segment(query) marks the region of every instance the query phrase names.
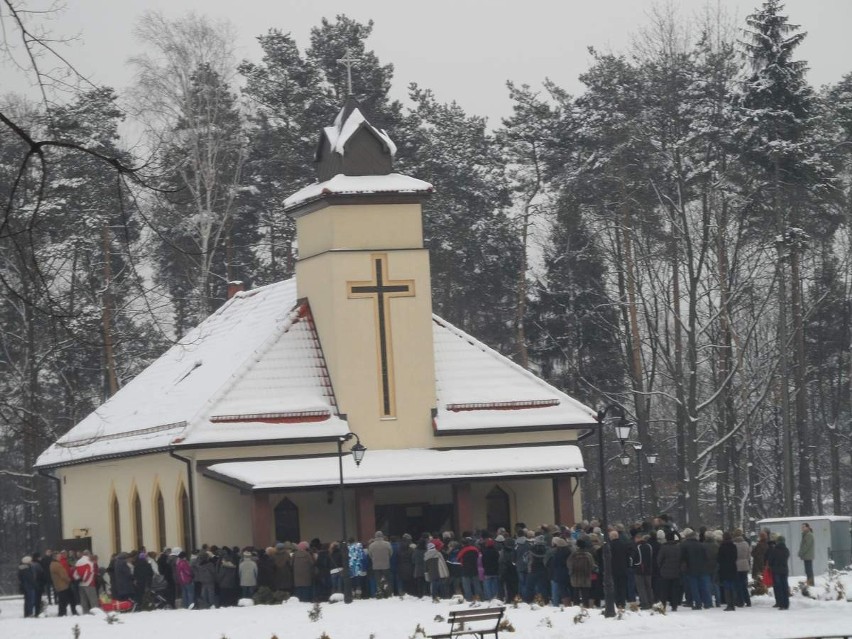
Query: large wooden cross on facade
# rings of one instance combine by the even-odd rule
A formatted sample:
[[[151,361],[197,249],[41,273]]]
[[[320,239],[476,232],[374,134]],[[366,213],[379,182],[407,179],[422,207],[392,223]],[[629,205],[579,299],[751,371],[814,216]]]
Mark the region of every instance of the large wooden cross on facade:
[[[357,281],[347,282],[347,290],[349,299],[368,298],[375,300],[376,333],[378,348],[378,370],[381,393],[380,409],[383,418],[391,418],[396,416],[391,321],[389,299],[395,297],[411,297],[415,295],[414,280],[386,280],[387,266],[387,254],[373,254],[371,256],[373,276],[371,281]]]

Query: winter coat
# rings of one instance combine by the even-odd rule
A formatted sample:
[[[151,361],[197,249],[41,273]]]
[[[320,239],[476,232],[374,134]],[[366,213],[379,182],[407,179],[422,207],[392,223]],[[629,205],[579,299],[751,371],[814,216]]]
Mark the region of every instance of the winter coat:
[[[749,544],[740,536],[734,537],[734,543],[737,549],[737,572],[748,572],[750,568],[750,551]]]
[[[240,561],[239,568],[239,584],[243,587],[254,587],[258,585],[258,566],[252,557],[245,557]]]
[[[231,561],[229,557],[223,557],[217,566],[216,577],[216,582],[220,588],[228,590],[236,588],[239,584],[238,579],[238,569],[236,564]]]
[[[515,569],[514,558],[514,549],[505,547],[500,551],[499,566],[499,576],[505,581],[509,579],[512,574],[517,581],[517,570]]]
[[[608,542],[610,547],[611,555],[610,563],[612,575],[616,577],[626,577],[628,572],[629,560],[629,548],[626,542],[619,538]]]
[[[356,542],[349,545],[348,551],[350,576],[363,576],[367,574],[367,558],[362,545],[360,542]]]
[[[707,544],[703,544],[694,538],[689,538],[681,543],[681,562],[685,573],[694,576],[707,574],[708,556]]]
[[[193,570],[189,560],[185,559],[178,559],[175,565],[175,580],[177,585],[182,586],[191,584],[194,580]]]
[[[717,557],[718,571],[719,582],[734,581],[737,579],[737,548],[733,541],[723,541],[719,547]]]
[[[54,589],[58,592],[66,591],[70,586],[71,581],[66,570],[58,560],[54,559],[50,565],[50,574]],[[132,589],[127,592],[132,592]]]
[[[144,592],[145,590],[149,589],[153,578],[153,570],[148,562],[143,557],[135,562],[133,573],[133,580],[136,591]]]
[[[478,578],[478,561],[480,552],[474,545],[467,545],[461,549],[457,558],[458,562],[462,565],[462,575],[465,577]]]
[[[36,579],[30,563],[21,563],[18,568],[17,577],[18,575],[19,593],[24,594],[27,592],[34,592],[36,589]]]
[[[482,551],[482,564],[485,576],[499,576],[499,563],[500,555],[498,550],[492,545],[490,546],[487,545]]]
[[[654,556],[652,546],[647,542],[640,542],[636,547],[632,556],[633,564],[633,569],[635,574],[648,576],[653,574]]]
[[[766,556],[768,548],[768,543],[764,540],[759,540],[752,549],[751,554],[753,562],[752,565],[752,571],[754,575],[762,575],[766,562]]]
[[[528,566],[530,547],[526,537],[519,537],[516,541],[516,546],[514,552],[514,562],[519,573],[526,573],[529,571]]]
[[[214,586],[216,582],[216,566],[212,560],[206,557],[199,560],[195,567],[194,574],[195,581],[203,585]]]
[[[383,538],[378,538],[368,545],[367,552],[371,558],[373,570],[389,570],[393,553],[392,545]]]
[[[50,565],[53,559],[52,555],[46,555],[41,558],[39,562],[42,569],[41,572],[36,571],[37,578],[40,580],[42,588],[43,587],[47,586],[50,579]]]
[[[419,546],[415,548],[412,554],[413,574],[415,578],[425,577],[425,560],[424,558],[426,549]]]
[[[596,567],[595,561],[592,555],[586,550],[577,550],[570,555],[567,560],[567,567],[570,574],[570,583],[573,588],[590,588],[592,584],[592,575]]]
[[[776,542],[775,546],[771,548],[767,554],[766,560],[773,574],[784,575],[789,574],[789,565],[788,565],[790,554],[789,550],[784,542]]]
[[[47,581],[50,577],[48,572],[46,572],[40,562],[33,562],[30,566],[34,576],[36,591],[43,591],[43,590],[47,584]]]
[[[273,584],[273,590],[278,591],[292,592],[293,588],[293,582],[292,559],[290,553],[285,549],[277,551],[271,558],[274,565]]]
[[[269,587],[271,590],[274,586],[275,570],[275,566],[270,556],[263,552],[259,557],[257,563],[257,587]]]
[[[569,583],[570,578],[568,562],[572,553],[569,547],[565,546],[561,546],[556,548],[551,556],[547,566],[551,581],[566,585]]]
[[[660,577],[664,579],[677,579],[681,577],[681,568],[682,564],[680,543],[676,541],[668,541],[660,547],[656,562],[659,568]]]
[[[425,576],[427,580],[431,582],[449,577],[449,569],[443,555],[435,548],[427,550],[424,556],[425,568],[426,571]]]
[[[315,559],[309,550],[298,549],[294,551],[292,558],[293,570],[293,583],[295,587],[309,587],[313,584]]]
[[[534,543],[530,549],[528,559],[528,566],[530,574],[535,574],[546,573],[546,567],[544,561],[544,559],[547,553],[547,547],[542,543]]]
[[[115,562],[114,571],[113,596],[118,599],[126,599],[133,595],[135,591],[133,584],[133,572],[125,557],[120,555]]]
[[[809,530],[802,533],[802,536],[798,553],[798,557],[803,561],[807,560],[812,561],[815,555],[815,546],[814,535],[812,531]]]
[[[80,582],[80,586],[90,586],[94,584],[95,576],[94,566],[92,565],[92,561],[85,554],[76,561],[78,562],[74,564],[74,579]]]
[[[717,558],[719,546],[715,541],[716,540],[706,539],[703,543],[707,551],[707,556],[706,573],[715,578],[718,573],[718,560]]]
[[[413,552],[409,544],[405,543],[401,543],[396,554],[397,558],[397,571],[399,579],[406,581],[412,578],[413,574]]]

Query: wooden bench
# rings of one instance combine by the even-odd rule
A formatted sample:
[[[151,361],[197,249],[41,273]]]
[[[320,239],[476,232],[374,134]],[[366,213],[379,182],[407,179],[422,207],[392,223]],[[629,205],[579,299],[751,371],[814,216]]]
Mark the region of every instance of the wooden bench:
[[[505,609],[504,605],[497,607],[489,607],[467,608],[450,611],[447,621],[451,624],[449,632],[430,635],[430,639],[447,639],[467,635],[476,636],[480,639],[484,639],[485,635],[493,635],[494,639],[498,639],[499,628]]]

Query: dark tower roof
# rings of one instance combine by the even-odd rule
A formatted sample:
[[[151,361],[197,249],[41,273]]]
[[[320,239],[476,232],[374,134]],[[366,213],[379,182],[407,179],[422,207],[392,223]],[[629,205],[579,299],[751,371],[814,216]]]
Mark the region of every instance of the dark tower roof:
[[[353,96],[349,96],[337,116],[332,126],[324,128],[320,136],[315,157],[319,182],[323,182],[339,174],[350,176],[377,175],[389,175],[393,169],[393,158],[396,152],[396,146],[384,130],[371,124],[361,106]]]

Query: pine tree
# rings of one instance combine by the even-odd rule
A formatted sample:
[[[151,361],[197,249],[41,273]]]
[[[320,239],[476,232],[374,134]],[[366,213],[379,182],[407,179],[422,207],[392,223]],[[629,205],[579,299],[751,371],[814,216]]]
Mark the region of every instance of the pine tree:
[[[435,192],[424,205],[424,242],[430,251],[433,297],[436,312],[496,348],[510,353],[515,342],[513,327],[514,323],[516,280],[521,260],[521,246],[507,214],[508,194],[503,161],[483,118],[467,115],[456,103],[440,104],[431,92],[412,85],[411,98],[415,105],[399,138],[407,141],[412,151],[400,170],[435,184]]]
[[[798,488],[803,512],[813,512],[811,467],[805,386],[804,334],[800,269],[802,243],[786,241],[806,234],[819,239],[830,234],[835,222],[821,205],[831,188],[832,169],[820,157],[813,143],[812,128],[817,116],[814,94],[805,77],[807,66],[804,61],[794,60],[794,53],[806,35],[783,14],[783,4],[778,0],[766,0],[761,8],[747,18],[746,40],[741,42],[751,69],[737,101],[742,123],[738,133],[743,145],[744,156],[756,173],[759,185],[748,213],[755,230],[774,226],[779,253],[778,276],[778,344],[785,441],[784,480],[785,510],[787,515],[793,515],[793,474],[788,352],[791,347],[794,355],[795,422],[798,443]],[[788,340],[787,304],[793,308],[792,346]]]

